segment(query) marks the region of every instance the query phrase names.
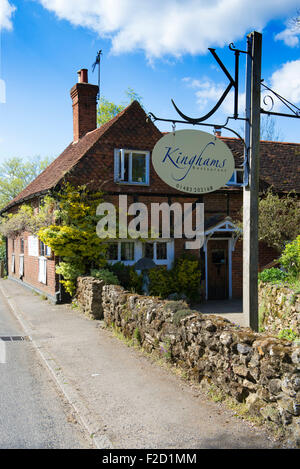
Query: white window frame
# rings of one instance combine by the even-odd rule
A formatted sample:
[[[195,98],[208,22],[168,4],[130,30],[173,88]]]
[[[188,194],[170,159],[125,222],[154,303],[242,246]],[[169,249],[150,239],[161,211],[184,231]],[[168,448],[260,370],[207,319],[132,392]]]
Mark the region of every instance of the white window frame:
[[[123,241],[112,240],[109,242],[118,244],[118,259],[114,260],[107,259],[108,263],[114,264],[121,261],[125,265],[134,265],[137,261],[143,257],[143,241],[133,241],[124,239]],[[153,260],[156,265],[165,265],[169,269],[171,268],[174,260],[174,239],[162,239],[154,241],[150,240],[149,239],[149,243],[154,242],[154,256]],[[130,242],[134,243],[134,260],[121,260],[121,242]],[[157,254],[156,245],[160,242],[167,242],[167,259],[157,259]]]
[[[114,149],[114,181],[119,184],[138,185],[146,186],[150,184],[150,152],[148,151],[135,150],[125,149]],[[145,165],[146,173],[145,182],[140,182],[132,181],[132,153],[135,153],[145,155]],[[124,170],[125,152],[129,153],[128,174],[128,180],[124,182]],[[120,164],[119,151],[121,154],[121,169]],[[118,176],[121,174],[121,177]]]
[[[24,275],[24,254],[20,254],[19,257],[19,277],[23,277]]]
[[[225,185],[228,186],[242,186],[243,184],[243,182],[237,182],[237,173],[240,172],[243,174],[244,174],[244,169],[240,168],[235,168],[233,174],[233,180],[227,181],[229,182]]]
[[[43,256],[39,256],[38,261],[38,281],[46,285],[47,283],[47,258]]]
[[[15,255],[16,254],[12,253],[11,262],[11,272],[14,273],[15,273]]]

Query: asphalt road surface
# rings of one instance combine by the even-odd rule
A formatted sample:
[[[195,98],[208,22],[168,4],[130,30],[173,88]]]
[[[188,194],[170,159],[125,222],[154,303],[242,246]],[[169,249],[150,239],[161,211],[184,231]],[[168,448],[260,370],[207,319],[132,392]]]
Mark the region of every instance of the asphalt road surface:
[[[46,369],[42,365],[30,341],[26,340],[15,340],[25,335],[20,325],[12,315],[8,307],[0,296],[0,443],[0,449],[48,448],[90,448],[90,444],[69,405],[59,393]],[[16,338],[12,341],[6,338],[12,336]]]

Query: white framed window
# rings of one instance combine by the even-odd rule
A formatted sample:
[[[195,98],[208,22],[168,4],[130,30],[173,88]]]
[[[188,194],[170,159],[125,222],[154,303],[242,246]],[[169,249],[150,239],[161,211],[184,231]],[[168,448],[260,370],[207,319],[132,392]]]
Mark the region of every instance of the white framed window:
[[[135,240],[136,241],[112,241],[108,244],[107,257],[108,262],[112,263],[121,262],[127,265],[134,265],[137,261],[143,257],[151,258],[158,265],[164,265],[170,268],[174,260],[174,241],[169,239],[165,240],[144,242]]]
[[[24,254],[20,254],[19,259],[19,277],[23,277],[24,275]]]
[[[231,177],[231,178],[226,185],[229,186],[235,186],[233,185],[239,186],[243,184],[244,172],[244,170],[240,168],[239,169],[235,169]]]
[[[41,283],[46,284],[47,282],[47,260],[45,257],[41,256],[38,260],[39,261],[38,266],[39,267],[38,272],[38,281]]]
[[[145,185],[149,185],[149,175],[150,155],[149,151],[128,150],[122,149],[116,149],[114,155],[114,178],[115,182],[126,184]]]
[[[163,263],[159,261],[167,261],[168,259],[168,242],[166,241],[155,241],[153,242],[147,242],[143,243],[143,256],[149,258],[150,258],[156,263]]]
[[[11,272],[14,273],[15,273],[15,254],[12,254],[11,261]]]

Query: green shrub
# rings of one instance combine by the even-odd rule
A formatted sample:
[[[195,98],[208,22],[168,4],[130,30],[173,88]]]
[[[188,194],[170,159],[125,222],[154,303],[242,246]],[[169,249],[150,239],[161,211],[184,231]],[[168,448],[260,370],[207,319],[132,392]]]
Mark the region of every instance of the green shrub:
[[[165,268],[165,267],[159,266],[148,271],[149,281],[149,291],[150,295],[158,296],[164,298],[166,298],[169,294],[173,292],[172,286],[173,282],[172,271]]]
[[[277,268],[271,267],[273,268],[263,270],[263,271],[258,274],[258,279],[263,282],[277,283],[286,280],[287,276],[287,273]]]
[[[103,280],[106,285],[119,285],[119,281],[116,275],[113,274],[110,270],[106,269],[91,269],[91,276]]]
[[[164,305],[164,309],[167,310],[172,311],[170,312],[174,313],[179,310],[180,310],[188,309],[188,304],[184,301],[169,301]]]
[[[187,297],[193,300],[197,299],[199,293],[201,276],[199,259],[190,255],[184,255],[176,260],[174,265],[169,271],[164,267],[157,267],[149,271],[149,281],[150,279],[149,290],[151,295],[158,296],[165,298],[174,293],[183,294]]]
[[[81,263],[69,258],[63,258],[66,260],[60,262],[56,267],[56,273],[57,273],[63,276],[63,279],[59,281],[64,285],[66,291],[72,296],[76,289],[77,278],[85,273],[85,266]]]
[[[142,294],[143,277],[142,274],[138,274],[135,270],[133,266],[127,266],[121,262],[117,262],[114,264],[110,264],[107,268],[119,279],[119,284],[127,290],[136,292],[137,293]]]
[[[180,321],[185,317],[189,316],[195,313],[199,314],[198,313],[198,311],[187,309],[183,309],[185,310],[178,310],[174,313],[173,318],[173,323],[177,326],[181,325],[180,324]]]
[[[189,298],[193,300],[197,298],[199,294],[201,277],[200,264],[199,259],[191,255],[185,254],[176,260],[173,270],[173,292],[184,293]]]
[[[280,261],[282,265],[292,277],[300,277],[300,234],[295,240],[287,244],[280,258]]]
[[[296,333],[291,329],[283,329],[279,332],[278,337],[280,339],[284,339],[289,341],[293,341],[297,339],[298,339],[298,337]]]

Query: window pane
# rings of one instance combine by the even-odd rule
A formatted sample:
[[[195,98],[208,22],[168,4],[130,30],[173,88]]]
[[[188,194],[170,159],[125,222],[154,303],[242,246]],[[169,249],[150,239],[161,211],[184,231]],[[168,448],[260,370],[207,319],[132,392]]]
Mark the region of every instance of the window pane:
[[[237,178],[236,182],[239,183],[243,183],[243,171],[240,171],[240,170],[236,172],[236,176]]]
[[[125,243],[121,243],[121,260],[134,260],[134,243],[132,242],[123,242]]]
[[[156,249],[157,247],[157,259],[160,260],[167,260],[167,243],[165,242],[157,242]]]
[[[144,246],[144,257],[150,258],[153,259],[154,255],[154,244],[152,243],[145,243]]]
[[[40,256],[44,256],[45,254],[45,245],[41,240],[40,242]]]
[[[132,182],[146,183],[146,158],[145,154],[133,153],[132,154]]]
[[[108,245],[107,254],[107,259],[110,260],[118,260],[118,244],[116,243],[111,243]]]
[[[118,178],[121,182],[122,181],[128,182],[129,166],[129,153],[124,152],[124,159],[122,159],[122,153],[120,150],[118,154],[119,166],[119,171]],[[123,173],[123,178],[122,176]]]
[[[128,183],[129,177],[129,153],[125,153],[124,156],[124,181],[127,181]]]
[[[235,181],[235,171],[234,171],[229,181],[227,182],[234,183]]]

